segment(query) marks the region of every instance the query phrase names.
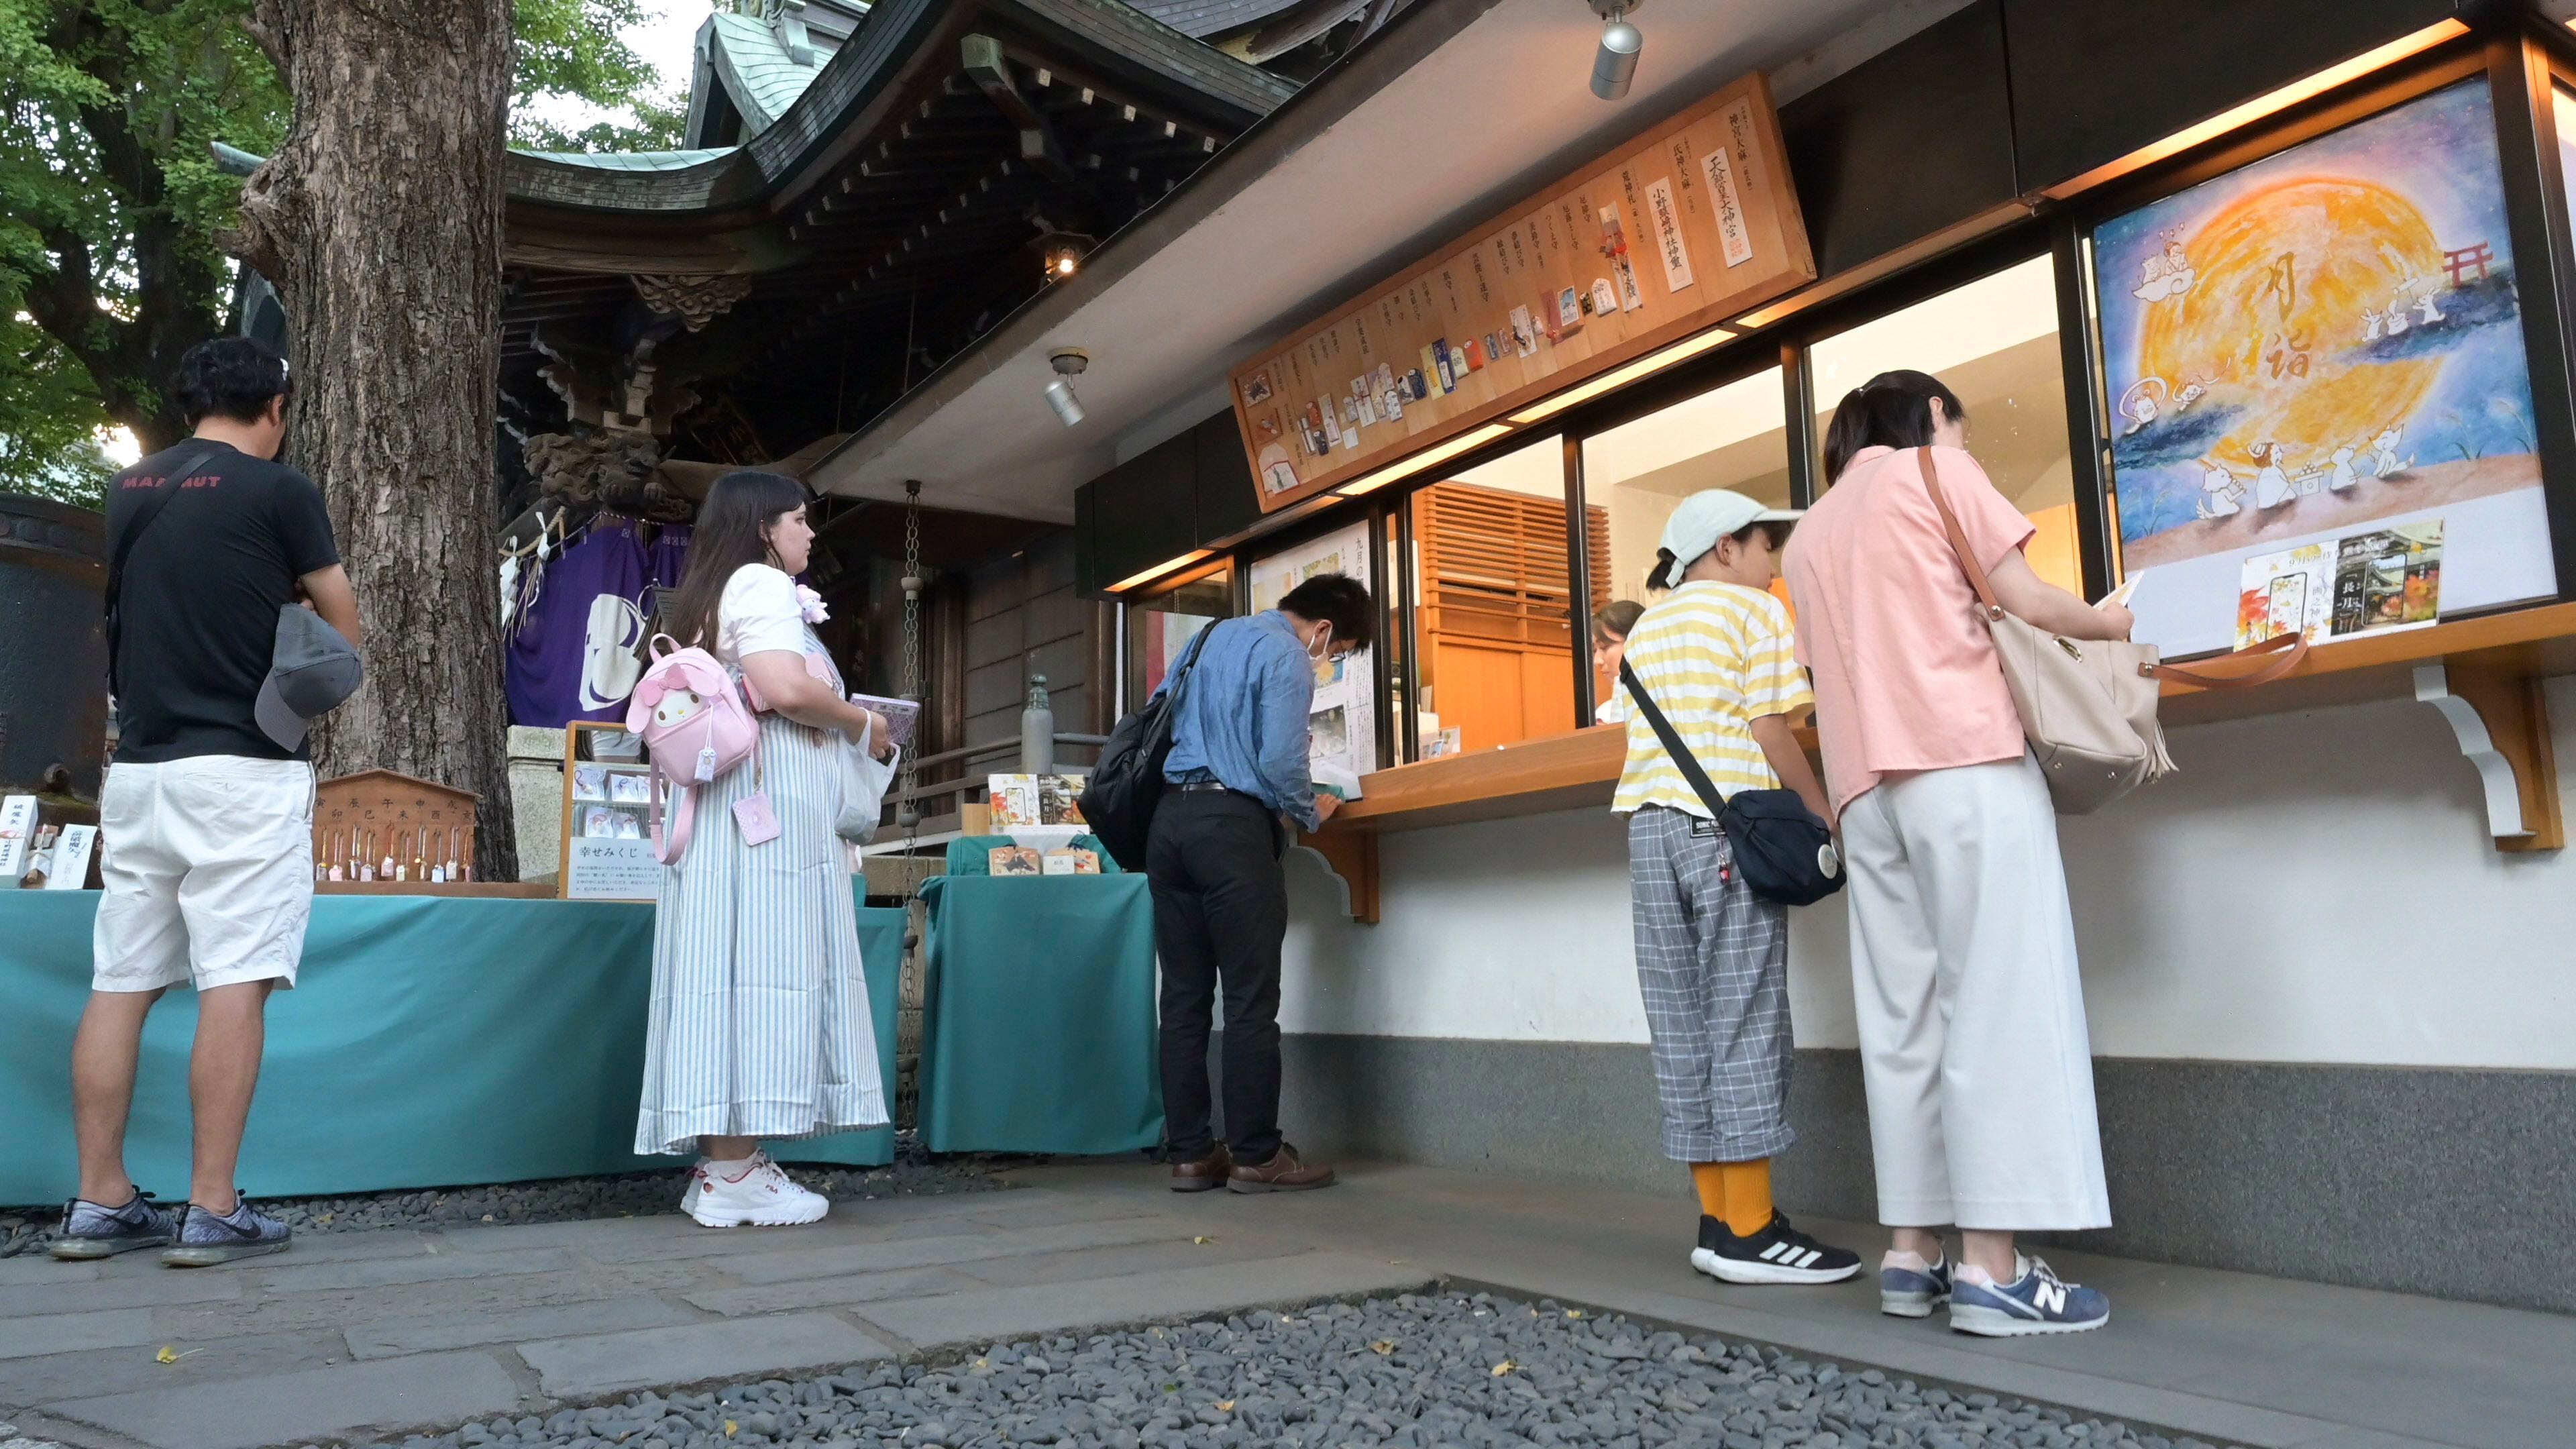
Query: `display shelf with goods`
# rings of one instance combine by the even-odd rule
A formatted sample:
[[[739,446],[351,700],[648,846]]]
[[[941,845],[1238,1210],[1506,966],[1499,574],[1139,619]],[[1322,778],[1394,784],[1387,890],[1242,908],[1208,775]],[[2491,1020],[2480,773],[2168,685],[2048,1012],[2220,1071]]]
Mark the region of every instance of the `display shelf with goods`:
[[[612,724],[576,721],[567,725],[562,798],[562,848],[557,893],[566,900],[656,900],[662,871],[653,849],[654,780],[639,737]]]
[[[485,895],[522,893],[471,880],[476,839],[475,816],[479,795],[381,768],[323,781],[316,786],[312,830],[317,894]]]

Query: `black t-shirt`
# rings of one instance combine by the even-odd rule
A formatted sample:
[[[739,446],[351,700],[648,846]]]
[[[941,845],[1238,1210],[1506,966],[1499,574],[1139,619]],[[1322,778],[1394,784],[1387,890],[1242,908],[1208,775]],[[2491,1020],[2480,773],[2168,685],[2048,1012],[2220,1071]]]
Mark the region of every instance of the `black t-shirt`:
[[[115,687],[121,761],[145,763],[212,755],[281,759],[304,757],[276,745],[256,725],[253,706],[271,665],[280,609],[293,600],[297,579],[340,562],[323,498],[309,478],[291,468],[216,443],[134,544],[123,571]],[[107,537],[110,554],[172,466],[207,443],[194,439],[140,461],[108,484]]]

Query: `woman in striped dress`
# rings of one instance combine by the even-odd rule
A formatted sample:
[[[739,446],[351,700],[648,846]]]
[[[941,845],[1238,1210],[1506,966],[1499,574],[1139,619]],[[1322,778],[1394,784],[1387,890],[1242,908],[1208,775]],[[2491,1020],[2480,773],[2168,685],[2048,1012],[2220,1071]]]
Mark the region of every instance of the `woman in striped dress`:
[[[701,1153],[682,1205],[703,1226],[799,1224],[822,1218],[829,1203],[787,1179],[758,1144],[868,1128],[888,1122],[846,867],[833,829],[842,804],[846,749],[862,746],[881,759],[891,751],[882,719],[845,699],[838,673],[810,626],[824,615],[818,598],[792,581],[807,565],[813,540],[802,483],[780,474],[742,470],[717,478],[699,514],[685,576],[663,611],[672,636],[708,649],[743,682],[761,717],[756,756],[699,791],[690,842],[663,873],[656,920],[650,1017],[635,1151],[647,1154]]]

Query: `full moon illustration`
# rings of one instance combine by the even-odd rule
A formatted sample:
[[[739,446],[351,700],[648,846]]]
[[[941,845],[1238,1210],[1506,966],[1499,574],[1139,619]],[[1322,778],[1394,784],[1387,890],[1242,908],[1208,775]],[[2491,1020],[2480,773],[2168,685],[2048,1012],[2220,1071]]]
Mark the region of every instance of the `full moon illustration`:
[[[2276,441],[2292,473],[2409,417],[2431,392],[2443,363],[2438,356],[2362,361],[2351,354],[2370,334],[2367,313],[2405,306],[2445,282],[2444,257],[2428,222],[2410,202],[2380,184],[2312,177],[2267,188],[2230,204],[2184,245],[2198,282],[2180,297],[2148,306],[2140,349],[2140,377],[2162,377],[2175,392],[2196,381],[2209,390],[2199,405],[2241,409],[2208,456],[2239,472],[2261,466],[2252,449]]]

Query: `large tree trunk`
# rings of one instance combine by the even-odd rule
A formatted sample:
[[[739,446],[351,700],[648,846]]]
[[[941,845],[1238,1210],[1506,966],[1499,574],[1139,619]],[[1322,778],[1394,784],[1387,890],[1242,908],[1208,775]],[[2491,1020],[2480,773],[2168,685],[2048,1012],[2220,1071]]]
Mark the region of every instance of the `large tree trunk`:
[[[496,404],[506,112],[512,65],[511,0],[258,0],[252,29],[286,76],[294,110],[287,141],[245,184],[241,254],[279,288],[289,320],[294,392],[288,458],[321,484],[365,623],[366,687],[317,731],[317,762],[325,777],[378,766],[480,793],[478,877],[515,879],[495,565]]]

